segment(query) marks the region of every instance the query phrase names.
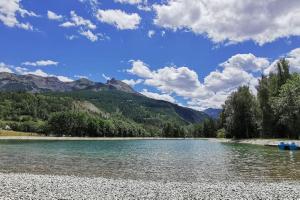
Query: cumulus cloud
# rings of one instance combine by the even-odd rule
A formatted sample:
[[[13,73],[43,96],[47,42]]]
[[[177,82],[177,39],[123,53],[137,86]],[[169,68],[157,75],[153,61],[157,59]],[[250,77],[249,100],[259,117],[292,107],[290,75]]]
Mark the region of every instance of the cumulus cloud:
[[[292,72],[300,73],[300,48],[295,48],[297,49],[292,50],[286,54],[284,56],[289,63],[290,65],[290,72],[294,73]],[[276,73],[277,71],[277,62],[280,60],[278,59],[274,61],[269,67],[264,70],[264,74],[268,75],[270,73]]]
[[[127,70],[127,72],[131,73],[132,74],[136,75],[143,78],[151,78],[153,75],[152,71],[149,68],[144,62],[140,60],[135,60],[137,61],[131,61],[132,65],[132,68]]]
[[[48,19],[53,20],[57,20],[58,21],[63,19],[63,16],[61,15],[59,15],[53,12],[48,10],[47,14],[48,18]]]
[[[55,77],[59,79],[60,81],[65,82],[72,82],[73,80],[65,76],[49,74],[40,69],[39,69],[32,71],[28,70],[30,69],[20,67],[16,67],[15,70],[18,74],[25,75],[30,75],[28,74],[44,77]]]
[[[195,71],[191,70],[187,67],[181,67],[177,68],[172,66],[170,67],[166,67],[151,71],[147,65],[143,62],[139,60],[135,61],[132,61],[132,65],[131,69],[128,69],[127,72],[138,76],[145,79],[144,84],[156,87],[160,91],[164,93],[168,93],[169,94],[174,93],[177,95],[187,97],[192,97],[200,95],[205,95],[205,91],[203,91],[203,87],[198,79],[198,75]]]
[[[0,21],[5,25],[9,27],[16,27],[21,28],[27,30],[33,30],[33,26],[29,23],[21,23],[17,17],[19,16],[22,18],[27,17],[25,16],[34,17],[38,17],[38,15],[31,11],[29,11],[25,9],[23,9],[20,3],[20,0],[1,0],[0,3]]]
[[[140,93],[150,98],[158,100],[162,100],[167,101],[172,103],[176,103],[176,102],[175,98],[170,95],[166,94],[162,94],[150,92],[146,89],[145,89],[141,92]]]
[[[300,73],[300,48],[299,48],[292,50],[287,56],[287,60],[288,60],[291,67],[291,69],[290,67],[291,72],[295,72]]]
[[[125,79],[121,81],[131,86],[131,87],[135,87],[134,86],[143,82],[143,80],[141,79],[133,80],[135,79]]]
[[[13,73],[10,66],[5,64],[6,63],[0,62],[0,72],[2,72]]]
[[[270,64],[269,60],[267,58],[263,58],[257,57],[250,53],[248,54],[237,54],[228,59],[227,61],[221,64],[220,65],[225,68],[235,68],[247,71],[254,72],[261,71],[269,66]]]
[[[245,71],[241,69],[228,67],[229,68],[225,68],[222,72],[217,70],[212,72],[206,77],[205,76],[204,82],[205,88],[209,90],[210,91],[217,92],[224,91],[230,93],[237,88],[242,85],[248,85],[254,91],[255,91],[255,87],[257,83],[257,78],[252,75],[252,74]]]
[[[112,25],[116,27],[121,30],[126,30],[126,29],[130,30],[137,29],[139,24],[140,24],[141,18],[137,13],[127,13],[118,9],[114,10],[113,9],[105,10],[101,10],[99,9],[97,13],[97,19],[102,22],[105,23]]]
[[[89,20],[77,15],[75,11],[71,11],[70,14],[71,16],[70,21],[67,21],[59,25],[62,27],[68,28],[71,27],[85,27],[85,28],[93,30],[97,28],[95,24],[94,24]]]
[[[22,63],[22,65],[33,66],[46,66],[55,65],[55,66],[59,64],[59,62],[50,60],[38,60],[40,61],[31,62],[27,61]]]
[[[88,39],[93,42],[96,42],[98,39],[98,35],[97,35],[93,33],[89,30],[85,31],[80,31],[79,33],[84,36]]]
[[[268,43],[280,38],[300,35],[300,0],[289,0],[288,2],[280,0],[272,0],[256,1],[246,0],[244,1],[236,0],[168,0],[161,4],[154,4],[153,8],[156,14],[154,21],[156,25],[173,30],[186,29],[198,34],[204,35],[211,39],[214,43],[225,42],[236,43],[251,40],[261,45]]]
[[[202,110],[210,107],[215,108],[220,108],[229,94],[236,90],[240,86],[245,85],[249,86],[252,92],[255,93],[258,82],[258,78],[260,75],[270,64],[269,60],[261,57],[257,57],[252,54],[236,54],[224,62],[219,64],[218,68],[207,75],[202,82],[200,81],[197,73],[193,70],[187,67],[167,66],[155,70],[151,70],[150,67],[141,60],[131,61],[132,67],[126,71],[130,73],[144,79],[143,84],[154,87],[162,93],[159,95],[174,95],[182,97],[187,100],[187,105],[192,108]]]

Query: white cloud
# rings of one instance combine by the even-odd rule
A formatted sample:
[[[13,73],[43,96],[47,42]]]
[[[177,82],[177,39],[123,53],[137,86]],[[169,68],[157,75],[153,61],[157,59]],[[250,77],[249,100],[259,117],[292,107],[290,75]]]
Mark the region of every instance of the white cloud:
[[[261,71],[268,67],[270,64],[270,63],[267,58],[263,58],[257,57],[250,53],[248,54],[237,54],[228,59],[228,60],[220,65],[221,66],[225,68],[235,68],[243,70],[250,72],[254,72]]]
[[[151,38],[155,35],[155,31],[153,30],[149,30],[148,33],[148,37]]]
[[[221,108],[222,105],[230,94],[230,93],[220,91],[222,92],[213,93],[207,98],[196,98],[190,99],[187,103],[188,107],[189,107],[196,110],[204,110],[210,108]]]
[[[66,22],[65,22],[59,25],[62,27],[69,28],[69,27],[73,27],[76,25],[73,23],[68,21]]]
[[[121,3],[134,4],[139,4],[143,2],[142,0],[115,0],[113,1]]]
[[[133,80],[135,79],[125,79],[121,81],[131,86],[131,87],[135,87],[134,86],[143,82],[143,80],[141,79]]]
[[[33,66],[46,66],[55,65],[55,66],[59,64],[59,62],[50,60],[38,60],[40,61],[31,62],[27,61],[22,63],[22,65]]]
[[[111,80],[111,77],[109,77],[104,74],[102,74],[102,77],[106,80]]]
[[[240,86],[244,85],[248,85],[254,91],[255,91],[255,87],[257,84],[257,78],[252,75],[252,74],[245,71],[241,69],[229,67],[227,68],[226,68],[222,71],[215,71],[211,72],[208,76],[205,77],[204,82],[205,88],[209,90],[209,91],[218,92],[222,91],[230,93],[236,89]]]
[[[49,74],[40,69],[35,70],[33,71],[29,71],[29,69],[20,67],[16,67],[15,70],[18,74],[25,75],[30,75],[28,74],[44,77],[55,77],[59,79],[60,81],[65,82],[72,82],[73,80],[65,76],[64,76]]]
[[[84,3],[88,3],[91,7],[93,12],[95,12],[97,10],[98,6],[100,3],[99,4],[98,0],[79,0],[79,2]]]
[[[144,83],[147,85],[156,87],[161,92],[170,94],[175,93],[176,95],[190,98],[205,95],[207,95],[203,89],[203,87],[198,78],[198,76],[196,72],[192,70],[187,67],[164,67],[152,72],[153,76],[150,78],[146,79]]]
[[[79,33],[84,36],[91,41],[94,42],[98,41],[98,36],[90,31],[91,30],[86,30],[88,31],[80,31]]]
[[[145,89],[141,92],[140,93],[150,98],[158,100],[162,100],[167,101],[172,103],[176,103],[176,102],[175,98],[167,94],[162,94],[150,92],[146,89]]]
[[[132,74],[136,75],[143,78],[150,78],[154,75],[153,74],[146,64],[142,61],[141,60],[137,60],[135,61],[131,61],[132,65],[132,68],[127,70],[127,72],[131,73]]]
[[[156,14],[154,21],[155,24],[162,27],[175,30],[182,29],[187,29],[197,34],[201,34],[206,36],[216,43],[223,42],[227,42],[234,43],[252,40],[261,45],[271,42],[279,38],[293,36],[300,36],[300,0],[289,0],[288,2],[280,0],[271,0],[257,1],[247,0],[243,1],[237,0],[167,0],[162,4],[156,4],[152,6]]]
[[[284,55],[284,56],[289,63],[290,67],[290,72],[295,72],[300,73],[300,48],[297,48],[290,51],[290,52]],[[277,71],[277,63],[279,60],[280,59],[276,59],[268,68],[264,70],[264,74],[268,75],[269,74],[272,72],[272,73],[276,73]]]
[[[2,72],[13,73],[11,69],[10,70],[11,67],[2,62],[0,62],[0,72]]]
[[[1,0],[0,3],[0,22],[1,20],[3,24],[9,27],[16,27],[21,28],[27,30],[33,30],[33,28],[31,24],[27,22],[28,23],[24,23],[20,22],[17,18],[17,15],[19,15],[23,18],[27,16],[32,17],[39,17],[34,12],[23,9],[21,5],[20,4],[20,0]]]
[[[139,24],[140,24],[141,18],[137,13],[132,13],[130,14],[123,11],[117,9],[117,10],[110,9],[108,10],[101,10],[99,9],[97,13],[97,16],[98,20],[104,23],[107,23],[116,27],[121,30],[124,30],[128,29],[130,30],[137,29]]]
[[[74,75],[75,78],[84,79],[88,79],[88,76],[82,75]]]
[[[269,67],[270,63],[266,58],[257,57],[252,54],[237,54],[229,58],[226,62],[219,64],[223,69],[222,71],[216,70],[212,72],[204,78],[204,84],[205,88],[211,91],[216,92],[224,91],[229,93],[237,88],[242,85],[249,85],[251,90],[255,93],[255,87],[257,84],[257,77],[252,73],[258,72],[262,72]]]
[[[58,21],[63,19],[63,16],[61,15],[59,15],[53,12],[48,10],[47,14],[48,18],[48,19],[53,20],[57,20]]]
[[[198,79],[198,76],[196,72],[186,67],[178,67],[180,68],[172,67],[166,67],[151,71],[147,65],[138,59],[137,61],[132,61],[132,65],[131,69],[128,69],[127,72],[138,76],[145,79],[144,84],[156,87],[160,91],[164,93],[170,93],[168,94],[174,93],[180,96],[188,97],[192,97],[206,95],[205,91],[203,91],[203,87]]]
[[[152,11],[152,7],[145,4],[146,5],[139,4],[137,7],[138,9],[144,11],[148,12]]]
[[[295,72],[300,73],[300,48],[297,48],[293,50],[287,55],[287,59],[289,62],[290,66],[290,70],[291,72]]]
[[[95,29],[97,28],[95,24],[94,24],[89,20],[77,15],[75,12],[76,11],[71,11],[70,14],[71,16],[70,21],[65,22],[59,25],[62,27],[68,28],[71,27],[83,27],[94,30]]]
[[[219,66],[221,70],[216,69],[207,75],[202,83],[199,79],[198,74],[193,70],[187,67],[183,66],[182,67],[170,66],[163,67],[156,70],[151,70],[150,67],[140,60],[135,61],[131,61],[132,67],[126,71],[130,73],[144,79],[144,85],[152,86],[164,94],[169,95],[174,94],[187,100],[188,106],[192,108],[202,110],[211,107],[216,108],[220,108],[229,94],[234,91],[240,86],[246,85],[249,86],[252,92],[256,94],[256,86],[261,73],[271,64],[266,58],[257,57],[252,54],[238,54],[231,57],[225,62],[221,63]]]
[[[56,77],[61,81],[64,82],[70,82],[74,81],[74,80],[65,76],[53,76]],[[52,76],[54,75],[49,75]]]

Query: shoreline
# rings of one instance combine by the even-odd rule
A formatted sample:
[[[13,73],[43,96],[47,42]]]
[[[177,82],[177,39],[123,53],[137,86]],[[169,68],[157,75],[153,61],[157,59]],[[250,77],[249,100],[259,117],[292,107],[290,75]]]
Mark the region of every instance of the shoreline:
[[[288,142],[295,142],[299,147],[300,145],[300,140],[278,139],[243,139],[237,140],[221,138],[173,138],[151,137],[66,137],[46,136],[0,136],[0,141],[3,140],[32,140],[59,141],[108,141],[129,140],[207,140],[213,142],[229,143],[250,144],[254,145],[271,146],[277,146],[279,142],[283,141]]]
[[[7,199],[300,199],[300,185],[299,181],[265,182],[254,181],[244,182],[220,181],[213,182],[209,181],[205,181],[191,183],[185,182],[166,182],[156,181],[134,180],[112,179],[103,178],[99,177],[95,178],[90,178],[70,176],[37,175],[27,174],[10,174],[0,173],[0,197]]]

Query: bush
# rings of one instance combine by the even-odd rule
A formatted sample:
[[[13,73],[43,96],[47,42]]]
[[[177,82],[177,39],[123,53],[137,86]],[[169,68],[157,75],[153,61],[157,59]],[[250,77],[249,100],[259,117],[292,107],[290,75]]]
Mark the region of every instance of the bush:
[[[226,132],[224,128],[217,130],[217,138],[225,138],[226,136]]]

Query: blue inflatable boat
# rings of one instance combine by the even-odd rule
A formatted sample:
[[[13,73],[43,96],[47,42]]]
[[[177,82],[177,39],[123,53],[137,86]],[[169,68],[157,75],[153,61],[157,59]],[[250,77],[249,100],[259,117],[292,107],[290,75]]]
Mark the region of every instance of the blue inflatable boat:
[[[278,145],[279,149],[282,150],[290,150],[294,151],[292,150],[296,150],[300,149],[300,147],[295,144],[295,142],[288,143],[280,142]]]

